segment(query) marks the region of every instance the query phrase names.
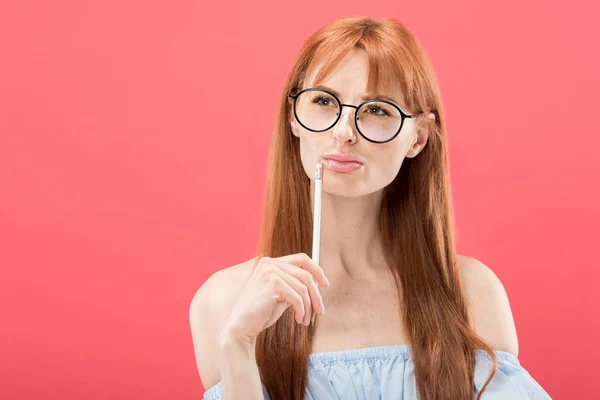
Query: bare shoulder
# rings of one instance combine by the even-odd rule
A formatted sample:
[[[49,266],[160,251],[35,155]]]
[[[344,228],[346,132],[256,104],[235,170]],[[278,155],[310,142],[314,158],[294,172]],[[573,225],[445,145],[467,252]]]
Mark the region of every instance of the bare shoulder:
[[[220,379],[220,372],[218,342],[218,334],[234,303],[238,294],[251,274],[255,259],[254,258],[242,263],[215,272],[205,281],[195,293],[191,301],[189,311],[189,320],[196,362],[201,381],[206,390],[218,383]]]
[[[473,328],[477,334],[495,350],[507,351],[518,357],[518,340],[514,320],[506,291],[500,280],[490,268],[475,258],[459,255],[458,259],[461,275]]]

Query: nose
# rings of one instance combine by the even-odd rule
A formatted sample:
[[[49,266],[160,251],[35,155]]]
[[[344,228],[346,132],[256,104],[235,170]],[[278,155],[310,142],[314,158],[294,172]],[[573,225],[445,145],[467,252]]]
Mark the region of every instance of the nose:
[[[348,142],[352,143],[356,142],[357,134],[354,122],[354,108],[348,107],[342,107],[342,114],[340,118],[333,128],[333,135],[336,140],[341,143],[345,143]]]

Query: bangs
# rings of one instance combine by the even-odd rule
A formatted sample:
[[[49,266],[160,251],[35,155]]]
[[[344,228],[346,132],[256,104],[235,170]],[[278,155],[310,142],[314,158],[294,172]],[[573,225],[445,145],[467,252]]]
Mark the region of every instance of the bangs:
[[[391,38],[384,38],[381,33],[373,31],[365,33],[359,31],[348,34],[342,37],[331,36],[322,41],[315,52],[305,76],[310,76],[319,64],[320,68],[314,80],[314,85],[319,86],[326,78],[342,61],[353,48],[365,50],[368,55],[367,95],[373,95],[377,93],[383,93],[390,88],[400,86],[405,106],[411,110],[415,104],[413,79],[414,73],[408,56],[403,50],[403,46],[390,43],[386,46],[386,42],[396,42]]]

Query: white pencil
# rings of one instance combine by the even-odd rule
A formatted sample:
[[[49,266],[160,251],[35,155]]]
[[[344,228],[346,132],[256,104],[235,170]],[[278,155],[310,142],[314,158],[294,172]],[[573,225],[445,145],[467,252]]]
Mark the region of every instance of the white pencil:
[[[316,167],[315,178],[314,206],[313,209],[313,235],[312,258],[315,263],[319,264],[320,240],[321,205],[322,185],[322,164],[318,163]],[[314,325],[316,314],[313,309],[311,321],[311,325]]]

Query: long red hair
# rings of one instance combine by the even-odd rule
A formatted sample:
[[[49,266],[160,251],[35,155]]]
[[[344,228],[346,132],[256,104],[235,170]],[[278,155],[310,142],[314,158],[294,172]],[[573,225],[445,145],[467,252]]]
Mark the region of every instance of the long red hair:
[[[374,20],[369,18],[353,17],[336,21],[320,29],[308,38],[294,63],[285,83],[271,146],[261,232],[257,255],[275,257],[302,252],[310,254],[312,246],[312,212],[310,196],[310,180],[302,167],[298,139],[290,131],[291,104],[287,94],[299,91],[315,60],[325,60],[314,81],[317,86],[354,47],[368,52],[369,68],[367,88],[370,93],[392,81],[400,83],[408,111],[435,113],[435,121],[423,118],[422,126],[429,131],[427,146],[414,158],[406,159],[394,181],[383,190],[380,226],[383,234],[385,256],[401,291],[402,315],[411,349],[419,398],[437,400],[473,399],[475,350],[482,349],[492,358],[494,367],[478,399],[495,374],[496,358],[490,346],[474,333],[470,325],[455,248],[444,119],[440,93],[431,64],[420,44],[404,25],[393,19]],[[315,328],[296,324],[290,307],[274,325],[262,332],[257,338],[256,357],[262,381],[271,400],[303,400],[306,391],[309,355]]]

